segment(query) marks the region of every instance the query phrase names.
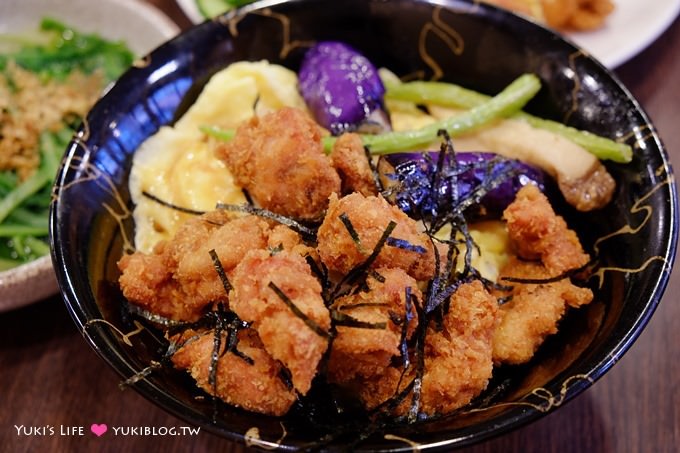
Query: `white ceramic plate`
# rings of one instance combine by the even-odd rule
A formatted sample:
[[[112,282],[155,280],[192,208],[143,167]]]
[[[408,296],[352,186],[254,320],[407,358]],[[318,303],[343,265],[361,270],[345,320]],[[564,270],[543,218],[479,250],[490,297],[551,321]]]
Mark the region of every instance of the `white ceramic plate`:
[[[636,55],[647,47],[665,31],[675,19],[680,11],[680,0],[614,0],[615,9],[607,19],[604,27],[591,32],[567,33],[567,37],[584,49],[610,69],[617,67]]]
[[[95,32],[108,39],[123,40],[137,56],[143,56],[179,32],[179,28],[168,18],[149,4],[133,0],[0,0],[0,34],[9,33],[28,33],[38,29],[40,20],[47,15],[85,32]],[[58,289],[50,257],[46,256],[35,261],[4,272],[0,272],[0,312],[20,307],[37,301],[56,293]]]

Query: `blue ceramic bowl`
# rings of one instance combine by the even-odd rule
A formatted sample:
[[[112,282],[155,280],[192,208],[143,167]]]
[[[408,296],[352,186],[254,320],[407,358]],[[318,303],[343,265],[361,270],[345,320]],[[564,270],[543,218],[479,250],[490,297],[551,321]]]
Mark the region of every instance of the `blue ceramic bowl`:
[[[159,48],[124,75],[92,110],[67,151],[55,187],[51,215],[53,259],[64,300],[77,326],[97,353],[126,380],[159,358],[160,343],[151,328],[124,341],[120,333],[136,330],[117,285],[118,271],[115,264],[132,238],[131,202],[127,186],[132,156],[141,142],[182,113],[211,74],[235,61],[267,59],[295,69],[310,42],[331,39],[345,41],[400,76],[411,75],[455,82],[486,93],[496,93],[523,72],[534,72],[543,80],[543,89],[527,108],[529,112],[623,141],[634,147],[634,161],[628,165],[606,164],[619,185],[613,202],[603,210],[586,215],[564,210],[589,250],[598,250],[599,267],[591,282],[596,294],[593,304],[568,314],[558,334],[548,340],[527,366],[497,368],[487,391],[455,416],[377,431],[352,448],[359,450],[412,450],[412,442],[424,449],[452,449],[497,435],[546,415],[586,389],[614,365],[640,334],[661,299],[675,255],[678,223],[676,188],[668,158],[661,141],[644,111],[616,77],[573,45],[544,28],[509,13],[476,2],[428,0],[262,1],[191,29]],[[132,387],[175,416],[235,441],[292,451],[317,445],[331,432],[304,414],[292,413],[282,419],[253,414],[225,405],[214,406],[185,374],[163,366]],[[359,436],[355,431],[323,444],[329,449],[340,449]]]

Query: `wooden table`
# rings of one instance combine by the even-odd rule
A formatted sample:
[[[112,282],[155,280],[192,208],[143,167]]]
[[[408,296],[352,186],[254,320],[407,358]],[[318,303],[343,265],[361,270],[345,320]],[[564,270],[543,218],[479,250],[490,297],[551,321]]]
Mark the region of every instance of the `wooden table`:
[[[88,431],[92,423],[105,423],[110,426],[166,429],[173,428],[180,430],[186,423],[166,413],[132,390],[120,390],[118,377],[90,348],[76,329],[59,297],[54,297],[31,306],[0,315],[0,451],[129,451],[200,452],[205,451],[242,452],[246,450],[204,431],[196,435],[160,436],[136,435],[95,437]],[[677,334],[680,324],[680,306],[676,299],[680,293],[680,270],[672,274],[664,298],[648,326],[634,345],[615,367],[589,389],[564,407],[532,424],[486,443],[464,450],[471,453],[492,452],[680,452],[680,338]],[[680,60],[680,20],[676,20],[669,30],[641,54],[617,70],[617,74],[642,104],[658,128],[676,168],[680,168]],[[152,0],[182,27],[190,25],[173,0]],[[83,435],[76,429],[70,429],[71,435],[62,435],[70,427],[83,427]]]

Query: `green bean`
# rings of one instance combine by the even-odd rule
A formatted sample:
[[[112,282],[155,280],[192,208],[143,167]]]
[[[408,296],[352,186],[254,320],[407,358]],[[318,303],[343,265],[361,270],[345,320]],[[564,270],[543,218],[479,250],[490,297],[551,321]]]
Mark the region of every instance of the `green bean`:
[[[439,130],[446,130],[450,136],[455,136],[478,128],[495,119],[513,114],[524,106],[540,89],[540,80],[534,74],[524,74],[515,80],[496,96],[459,115],[433,123],[416,130],[393,132],[376,135],[365,135],[361,137],[363,141],[373,154],[384,154],[409,149],[435,141]]]
[[[420,104],[433,104],[443,106],[470,109],[482,104],[491,97],[451,83],[418,81],[403,83],[399,83],[383,78],[386,88],[386,98],[390,99],[414,102]],[[513,116],[514,118],[524,120],[534,127],[547,130],[560,135],[583,147],[600,159],[623,163],[631,162],[632,157],[632,148],[624,143],[619,143],[607,138],[585,131],[577,129],[555,121],[539,118],[522,111],[517,111]]]

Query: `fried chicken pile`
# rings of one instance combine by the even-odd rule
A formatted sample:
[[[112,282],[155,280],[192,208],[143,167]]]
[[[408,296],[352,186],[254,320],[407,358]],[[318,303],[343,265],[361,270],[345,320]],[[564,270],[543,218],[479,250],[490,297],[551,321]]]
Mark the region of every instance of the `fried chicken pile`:
[[[554,332],[567,309],[589,303],[593,293],[572,283],[568,274],[590,261],[575,234],[553,210],[546,196],[531,184],[522,189],[503,215],[515,255],[501,272],[501,286],[486,282],[469,273],[459,280],[444,274],[455,254],[426,231],[422,225],[388,202],[378,191],[370,163],[358,139],[350,133],[338,139],[329,159],[323,152],[320,129],[302,112],[287,107],[247,122],[217,153],[257,205],[276,215],[218,208],[187,221],[172,239],[158,244],[151,254],[136,252],[119,259],[120,287],[129,304],[174,323],[189,323],[191,327],[170,336],[173,367],[187,371],[205,392],[247,410],[281,416],[311,390],[317,378],[358,399],[368,411],[389,408],[394,416],[439,415],[465,406],[486,389],[495,365],[528,362],[545,338]],[[279,216],[289,219],[282,225]]]

